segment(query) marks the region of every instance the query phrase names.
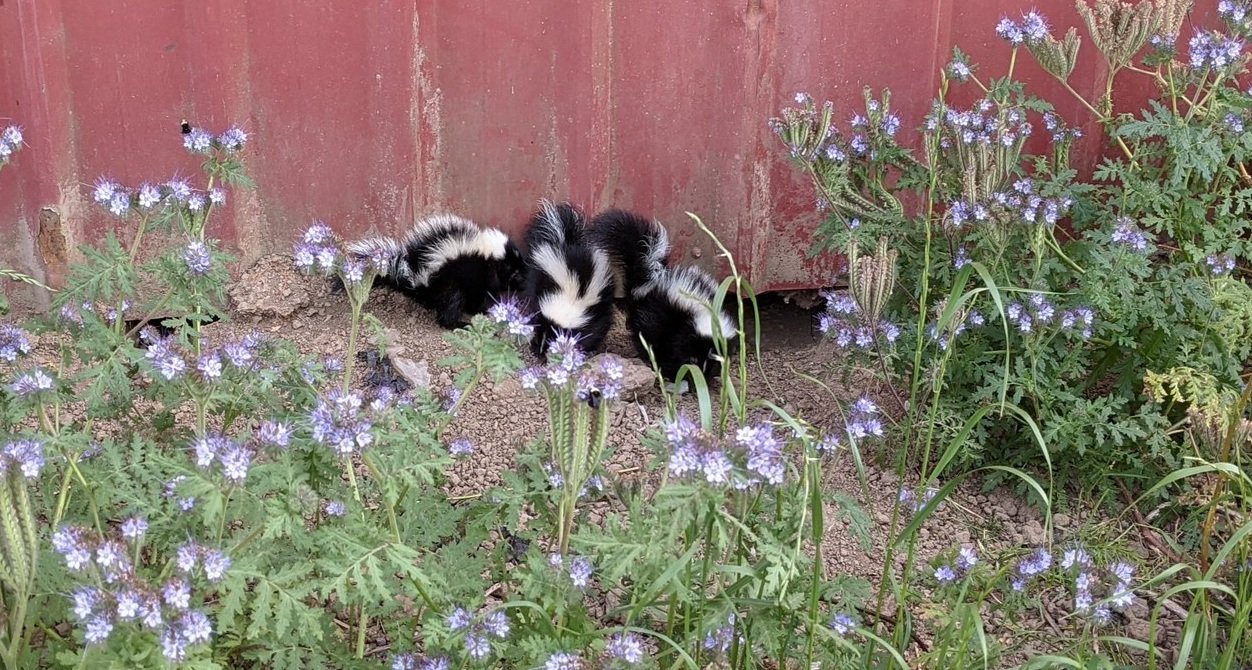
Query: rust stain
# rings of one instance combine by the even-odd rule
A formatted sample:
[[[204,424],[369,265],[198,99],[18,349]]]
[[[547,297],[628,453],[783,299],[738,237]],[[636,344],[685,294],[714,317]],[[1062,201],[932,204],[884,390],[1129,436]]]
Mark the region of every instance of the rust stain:
[[[63,287],[68,270],[68,249],[61,216],[54,208],[46,207],[39,212],[39,228],[36,240],[38,252],[44,263],[46,275],[45,283],[51,287],[58,289]]]
[[[413,53],[411,65],[411,90],[413,98],[409,111],[410,132],[415,146],[416,163],[411,185],[414,214],[442,205],[445,201],[442,135],[442,95],[428,69],[428,58],[422,42],[420,11],[413,11],[411,36]]]

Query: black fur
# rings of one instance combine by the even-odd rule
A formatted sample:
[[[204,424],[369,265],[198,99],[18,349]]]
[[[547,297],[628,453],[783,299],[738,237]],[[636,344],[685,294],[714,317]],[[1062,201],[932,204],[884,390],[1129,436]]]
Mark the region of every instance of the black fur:
[[[544,201],[530,221],[526,236],[527,248],[527,271],[526,294],[531,308],[535,313],[535,331],[531,341],[531,349],[539,359],[545,361],[549,342],[562,332],[567,332],[578,339],[580,348],[590,354],[600,349],[612,325],[614,316],[614,285],[610,263],[605,253],[594,246],[586,233],[583,213],[568,202],[557,205]],[[568,274],[574,281],[560,282],[561,274]]]
[[[627,325],[632,334],[639,357],[646,362],[650,360],[644,342],[650,346],[658,367],[664,377],[672,381],[683,365],[689,364],[701,370],[708,379],[721,377],[721,362],[717,354],[711,328],[699,328],[699,323],[712,324],[710,309],[718,286],[709,275],[695,266],[670,267],[668,259],[670,250],[667,233],[660,224],[623,210],[610,209],[594,217],[591,226],[597,245],[606,250],[622,274],[626,296]],[[722,335],[728,339],[727,355],[732,354],[737,346],[736,334],[732,328],[722,327]],[[723,313],[727,327],[735,322],[724,304]]]
[[[374,254],[380,254],[386,261],[385,269],[375,278],[375,286],[387,286],[403,293],[434,312],[440,326],[449,329],[465,326],[473,315],[485,313],[500,297],[523,290],[526,264],[519,248],[500,231],[489,228],[481,228],[469,220],[447,215],[436,215],[417,222],[402,244],[390,238],[375,238],[357,242],[349,246],[349,253],[359,258],[367,258]]]

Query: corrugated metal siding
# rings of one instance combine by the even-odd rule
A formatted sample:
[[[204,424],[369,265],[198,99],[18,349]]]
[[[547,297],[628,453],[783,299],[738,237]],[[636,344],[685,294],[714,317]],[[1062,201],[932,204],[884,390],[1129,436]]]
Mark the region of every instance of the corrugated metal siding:
[[[591,210],[612,204],[638,209],[669,222],[680,249],[716,270],[712,250],[682,213],[698,212],[727,243],[760,291],[812,287],[829,279],[830,261],[805,259],[815,222],[811,191],[787,163],[764,122],[800,88],[836,101],[842,118],[860,107],[861,86],[889,87],[908,130],[925,113],[954,42],[988,66],[1000,66],[1009,49],[991,33],[997,19],[1037,6],[1062,26],[1077,21],[1071,0],[1044,0],[1034,3],[980,0],[861,3],[824,0],[709,0],[701,3],[539,0],[312,3],[289,0],[218,0],[211,2],[0,0],[0,111],[24,125],[29,146],[0,178],[0,263],[58,282],[63,263],[54,251],[59,230],[71,248],[119,225],[89,204],[89,182],[104,174],[128,184],[195,172],[197,162],[183,151],[176,130],[182,118],[217,130],[237,121],[254,135],[246,160],[259,189],[235,193],[212,233],[241,249],[246,260],[287,247],[297,231],[318,217],[347,235],[402,230],[415,215],[448,208],[517,233],[539,197],[571,198]],[[1089,123],[1089,117],[1025,57],[1017,65],[1072,120]],[[1102,61],[1088,42],[1073,83],[1086,95],[1105,77]],[[1091,141],[1082,157],[1090,161],[1098,144]]]

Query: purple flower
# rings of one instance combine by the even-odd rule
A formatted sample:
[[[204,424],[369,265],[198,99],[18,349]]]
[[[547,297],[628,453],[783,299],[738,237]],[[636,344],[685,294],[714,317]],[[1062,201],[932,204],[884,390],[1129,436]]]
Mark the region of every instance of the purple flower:
[[[190,587],[186,581],[182,579],[176,579],[167,583],[162,592],[162,598],[167,605],[179,610],[185,610],[189,608],[190,604]]]
[[[121,533],[124,538],[131,541],[136,541],[142,538],[146,532],[148,525],[147,519],[137,516],[126,519],[121,526]]]
[[[35,369],[34,371],[20,375],[10,387],[14,394],[21,397],[27,397],[45,391],[53,390],[54,384],[54,380],[41,369]]]
[[[162,647],[162,654],[168,660],[176,663],[185,660],[187,643],[177,631],[171,627],[164,630],[160,639]]]
[[[209,191],[208,195],[210,203],[215,206],[220,206],[225,204],[226,196],[225,191],[221,189],[215,188]]]
[[[937,581],[942,584],[949,584],[956,581],[957,577],[957,573],[951,566],[945,565],[941,565],[934,571],[934,576]]]
[[[474,631],[467,634],[464,642],[466,650],[470,657],[477,661],[481,661],[490,655],[491,651],[491,647],[487,637],[480,632]]]
[[[949,76],[959,82],[965,82],[969,80],[973,74],[971,69],[967,63],[963,61],[957,60],[949,64],[947,70]]]
[[[261,443],[279,447],[288,447],[293,430],[291,426],[285,423],[266,420],[261,425],[257,434],[257,438]]]
[[[216,433],[211,433],[193,439],[192,446],[198,468],[205,469],[210,467],[230,443],[228,439]]]
[[[187,245],[182,252],[182,257],[188,269],[193,275],[202,276],[208,272],[212,265],[212,258],[208,249],[202,241],[196,240],[192,240]]]
[[[214,350],[205,353],[201,355],[196,364],[196,368],[206,382],[213,381],[221,377],[223,370],[223,364],[221,356],[218,351]]]
[[[829,433],[816,443],[813,447],[819,452],[833,452],[839,450],[843,446],[840,441],[839,437],[834,433]]]
[[[164,620],[162,612],[162,607],[160,598],[157,595],[153,594],[144,598],[141,602],[139,608],[139,612],[142,624],[149,629],[159,629],[163,624]]]
[[[319,400],[317,405],[310,415],[313,428],[312,436],[316,442],[331,447],[341,456],[347,456],[373,443],[372,424],[367,418],[361,416],[362,396],[356,391],[345,393],[335,387],[325,396]]]
[[[582,589],[586,588],[593,572],[593,568],[589,559],[582,557],[575,557],[569,563],[569,572],[572,582],[576,588]]]
[[[117,183],[104,177],[101,177],[97,179],[93,188],[92,199],[98,204],[108,206],[113,199],[115,193],[123,188]]]
[[[52,537],[53,548],[64,557],[68,568],[73,571],[79,571],[89,565],[94,547],[87,537],[83,528],[65,526],[57,530]]]
[[[549,656],[544,665],[544,670],[581,670],[583,666],[583,661],[578,655],[565,652],[557,652]]]
[[[333,517],[342,517],[347,512],[343,502],[335,500],[325,502],[324,510],[327,515]]]
[[[1190,64],[1192,68],[1199,70],[1204,69],[1222,70],[1237,62],[1242,54],[1244,44],[1240,39],[1213,32],[1199,32],[1190,39],[1189,46]]]
[[[103,592],[99,589],[95,587],[79,587],[71,596],[72,609],[76,617],[81,621],[85,621],[90,618],[103,599]]]
[[[248,133],[237,127],[231,127],[220,135],[218,139],[219,145],[225,150],[229,152],[236,152],[243,148],[248,139]]]
[[[158,204],[162,198],[159,188],[153,184],[145,182],[140,188],[138,192],[138,204],[141,209],[150,209]]]
[[[1120,217],[1115,221],[1116,227],[1110,239],[1115,243],[1123,245],[1140,252],[1147,250],[1148,246],[1148,239],[1145,233],[1128,217]]]
[[[256,359],[257,351],[263,341],[258,334],[248,334],[238,341],[224,344],[223,351],[230,363],[237,368],[247,370],[252,368]]]
[[[218,550],[208,550],[204,551],[203,564],[206,578],[211,582],[217,583],[222,579],[232,563],[231,558],[224,553]]]
[[[845,613],[837,613],[831,619],[830,626],[835,633],[842,637],[855,630],[858,624],[856,620],[851,616]]]
[[[88,644],[100,644],[107,640],[113,628],[113,623],[106,614],[98,614],[90,619],[87,623],[85,631],[85,639]]]
[[[962,572],[969,572],[978,561],[977,553],[974,549],[967,547],[962,547],[959,551],[955,563],[956,568]]]
[[[613,635],[606,645],[605,652],[610,659],[633,665],[639,664],[643,661],[645,653],[642,638],[634,633],[627,632]]]
[[[129,621],[135,619],[138,615],[140,607],[140,597],[139,593],[131,589],[123,589],[115,595],[117,616],[119,621]]]
[[[31,346],[28,335],[25,331],[18,327],[10,324],[0,324],[0,359],[10,362],[14,362],[19,354],[24,355],[31,351]]]
[[[460,438],[451,442],[449,446],[449,453],[454,456],[467,456],[472,454],[474,450],[472,444],[468,439]]]
[[[899,116],[893,113],[887,115],[881,120],[880,125],[882,132],[889,137],[893,137],[899,130],[901,123]]]
[[[107,209],[116,216],[122,217],[129,211],[131,203],[131,197],[129,192],[119,187],[113,194],[107,205]]]
[[[228,482],[236,485],[241,484],[246,477],[251,464],[252,454],[246,447],[231,443],[219,456],[222,465],[223,473]]]
[[[414,654],[401,654],[394,657],[391,666],[392,670],[418,670],[417,659]]]
[[[211,150],[213,138],[211,134],[203,129],[199,128],[193,128],[190,133],[184,134],[183,139],[184,147],[189,151],[195,153],[207,153]]]
[[[450,631],[457,631],[468,627],[472,620],[471,614],[464,607],[457,607],[446,617],[446,623]]]
[[[1205,261],[1213,276],[1222,276],[1233,272],[1236,266],[1236,259],[1232,256],[1228,254],[1222,254],[1218,255],[1209,255]]]
[[[184,179],[176,177],[164,184],[168,190],[170,195],[175,201],[182,202],[186,202],[191,196],[193,192],[189,183]]]
[[[24,140],[21,128],[15,125],[10,125],[4,129],[3,133],[0,133],[0,141],[9,145],[15,149],[21,145]]]
[[[1012,46],[1017,47],[1024,43],[1026,37],[1022,27],[1012,20],[1007,17],[1003,17],[997,25],[995,29],[996,35],[1009,42]]]
[[[206,614],[198,610],[190,610],[183,615],[179,622],[181,629],[180,634],[188,644],[197,644],[209,642],[212,631],[212,625]]]
[[[523,389],[530,390],[537,388],[539,382],[543,371],[539,368],[535,367],[529,367],[522,370],[520,374],[520,382]]]
[[[786,467],[782,452],[782,443],[774,434],[772,428],[765,424],[750,428],[740,428],[736,435],[736,440],[748,453],[747,468],[764,478],[769,484],[778,485],[783,483]]]
[[[205,209],[207,203],[207,199],[203,194],[195,193],[187,199],[186,204],[189,211],[198,213]]]
[[[176,552],[176,566],[178,570],[184,573],[189,573],[193,571],[198,563],[200,552],[200,547],[193,542],[189,542],[180,546]]]
[[[1060,567],[1066,571],[1075,566],[1082,567],[1088,567],[1092,565],[1092,560],[1090,555],[1083,547],[1074,547],[1063,552]]]
[[[346,284],[350,286],[355,286],[361,283],[364,279],[366,268],[366,263],[362,260],[353,258],[344,262],[341,270],[343,279]]]
[[[1049,29],[1045,18],[1034,9],[1025,15],[1021,25],[1021,29],[1025,36],[1026,41],[1032,43],[1038,43],[1043,41],[1049,36]]]
[[[187,364],[181,353],[174,349],[174,340],[169,337],[162,337],[155,340],[147,349],[145,357],[150,360],[160,375],[168,381],[175,379],[187,370]]]
[[[483,621],[483,626],[490,634],[499,639],[505,639],[509,635],[510,629],[510,625],[507,616],[503,610],[497,610],[487,615]]]

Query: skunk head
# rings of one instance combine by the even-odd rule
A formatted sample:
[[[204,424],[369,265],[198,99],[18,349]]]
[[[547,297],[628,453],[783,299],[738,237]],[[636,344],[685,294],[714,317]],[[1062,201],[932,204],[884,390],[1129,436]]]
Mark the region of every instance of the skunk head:
[[[585,239],[581,212],[570,204],[557,205],[544,201],[539,211],[533,216],[527,233],[528,249],[528,275],[526,284],[528,301],[537,314],[536,332],[532,342],[532,350],[541,359],[545,358],[548,341],[564,333],[575,337],[587,351],[594,351],[601,345],[612,323],[613,313],[613,275],[607,254]]]
[[[502,296],[506,294],[519,294],[525,290],[526,266],[524,257],[519,247],[509,239],[505,244],[503,257],[492,266],[494,290],[497,296]]]

